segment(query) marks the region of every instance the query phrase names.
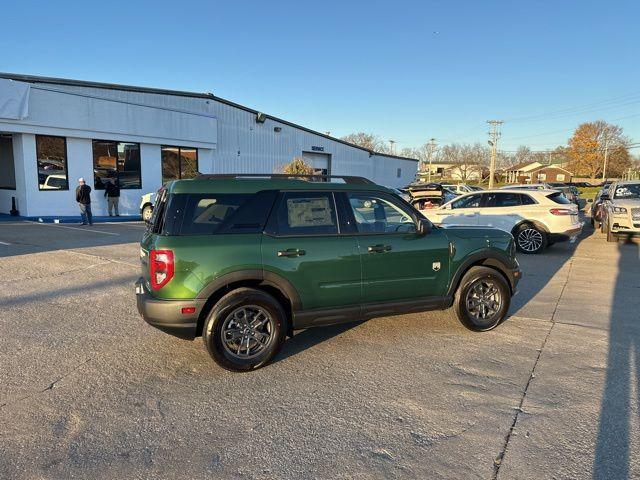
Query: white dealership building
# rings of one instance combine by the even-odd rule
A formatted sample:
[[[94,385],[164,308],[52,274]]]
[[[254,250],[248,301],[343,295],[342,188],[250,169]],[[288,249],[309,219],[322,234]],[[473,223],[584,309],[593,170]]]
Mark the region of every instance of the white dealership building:
[[[403,186],[413,181],[417,168],[417,160],[377,153],[207,93],[195,93],[32,76],[0,73],[0,213],[10,213],[13,198],[20,215],[30,217],[78,216],[74,190],[80,176],[93,188],[92,203],[94,215],[105,215],[104,183],[114,177],[121,186],[120,211],[126,215],[139,215],[140,195],[157,190],[165,181],[177,178],[189,178],[197,173],[273,173],[296,157],[302,157],[318,171],[335,175],[358,175],[391,187]]]

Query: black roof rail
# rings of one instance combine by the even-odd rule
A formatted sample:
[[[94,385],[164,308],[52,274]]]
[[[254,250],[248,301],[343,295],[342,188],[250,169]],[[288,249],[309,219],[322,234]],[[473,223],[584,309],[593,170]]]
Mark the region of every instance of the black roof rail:
[[[295,180],[318,181],[328,181],[331,179],[342,179],[347,184],[361,184],[370,185],[375,183],[365,177],[344,175],[300,174],[250,174],[238,173],[236,174],[197,174],[196,179],[202,180],[225,179],[259,178],[272,179],[286,179]]]

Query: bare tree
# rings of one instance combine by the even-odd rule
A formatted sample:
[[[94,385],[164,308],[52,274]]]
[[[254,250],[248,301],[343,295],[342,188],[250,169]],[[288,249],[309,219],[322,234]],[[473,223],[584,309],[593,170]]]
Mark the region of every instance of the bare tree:
[[[364,148],[376,152],[387,153],[390,149],[381,138],[373,134],[362,132],[350,134],[340,138],[344,141]]]
[[[487,166],[489,161],[489,150],[479,143],[473,144],[460,144],[455,143],[443,146],[440,150],[437,159],[439,162],[453,164],[452,173],[455,177],[464,182],[477,177],[481,177],[483,168]]]

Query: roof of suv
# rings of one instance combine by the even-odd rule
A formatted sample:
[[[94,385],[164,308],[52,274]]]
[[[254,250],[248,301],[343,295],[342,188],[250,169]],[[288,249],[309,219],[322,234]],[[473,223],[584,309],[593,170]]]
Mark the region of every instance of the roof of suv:
[[[263,176],[252,176],[239,174],[237,175],[201,176],[193,179],[177,180],[168,183],[166,187],[170,193],[253,193],[265,190],[335,190],[348,191],[361,190],[389,192],[388,188],[374,183],[360,177],[344,177],[344,183],[321,181],[310,181],[297,178],[267,174]]]

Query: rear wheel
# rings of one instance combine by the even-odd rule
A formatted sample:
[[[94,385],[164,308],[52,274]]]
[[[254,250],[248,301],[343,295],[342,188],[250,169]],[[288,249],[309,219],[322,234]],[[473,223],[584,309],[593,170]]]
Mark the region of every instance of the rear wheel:
[[[487,331],[493,329],[506,317],[510,304],[510,289],[504,277],[494,269],[481,266],[471,268],[464,276],[456,293],[453,307],[457,317],[465,327],[475,331]]]
[[[546,233],[532,224],[523,224],[518,227],[515,233],[516,244],[519,251],[528,254],[536,254],[542,251],[547,246],[548,242]]]
[[[249,288],[240,288],[229,293],[220,299],[209,314],[203,329],[203,340],[209,354],[223,368],[233,371],[247,371],[259,368],[267,364],[280,350],[286,337],[286,315],[281,305],[274,297],[260,290]]]

